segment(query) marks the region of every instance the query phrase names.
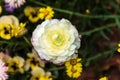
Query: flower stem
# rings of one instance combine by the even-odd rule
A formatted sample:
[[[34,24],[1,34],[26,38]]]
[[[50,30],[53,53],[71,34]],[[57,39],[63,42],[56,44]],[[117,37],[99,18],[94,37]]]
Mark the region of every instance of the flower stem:
[[[105,25],[91,30],[79,33],[82,35],[91,35],[91,34],[102,30],[107,29],[111,27],[111,28],[116,26],[118,24],[114,23],[110,23],[112,24]]]
[[[105,58],[109,56],[113,56],[115,50],[116,52],[117,48],[118,47],[114,47],[113,49],[106,51],[102,53],[99,53],[96,55],[87,59],[85,65],[85,66],[89,66],[91,62],[96,61],[102,58]]]
[[[6,41],[4,40],[3,42],[1,39],[0,44],[0,45],[5,44],[14,44],[14,42]]]
[[[55,69],[55,67],[48,70],[49,71],[53,71],[65,69],[65,67],[63,66],[61,67],[56,67]]]
[[[24,36],[23,37],[23,38],[28,45],[31,46],[32,46],[30,41]]]
[[[114,19],[117,18],[115,17],[120,18],[120,16],[118,15],[94,15],[82,14],[78,12],[75,12],[63,9],[57,8],[51,6],[54,10],[59,12],[64,13],[71,15],[74,15],[78,17],[91,18],[110,18]],[[46,4],[42,3],[39,1],[34,0],[30,0],[30,2],[31,2],[38,5],[43,6],[49,6]]]

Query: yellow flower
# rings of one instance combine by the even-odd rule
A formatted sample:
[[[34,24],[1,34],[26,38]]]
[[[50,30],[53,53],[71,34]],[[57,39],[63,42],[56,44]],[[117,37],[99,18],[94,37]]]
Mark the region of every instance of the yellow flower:
[[[39,11],[39,17],[40,19],[44,19],[44,17],[47,21],[47,19],[51,19],[53,17],[54,13],[53,9],[51,7],[47,6],[47,8],[40,8]]]
[[[28,6],[28,7],[25,8],[24,13],[28,18],[32,23],[33,21],[33,23],[38,21],[39,19],[38,12],[38,8],[36,8]]]
[[[76,65],[65,68],[68,69],[66,71],[68,76],[72,78],[77,78],[81,75],[82,69],[81,67],[83,66],[79,63],[76,64]]]
[[[45,76],[33,76],[29,79],[32,80],[52,80],[52,78],[48,76],[44,75]]]
[[[98,80],[107,80],[109,79],[105,76],[106,77],[102,77]]]
[[[8,64],[8,63],[11,58],[12,57],[6,54],[7,53],[0,52],[0,59],[7,64]]]
[[[8,39],[7,40],[11,39],[13,35],[12,34],[12,27],[13,29],[12,25],[11,25],[4,23],[0,23],[0,37],[4,39]]]
[[[81,75],[82,69],[82,64],[80,63],[81,59],[79,58],[75,58],[77,59],[72,59],[66,62],[65,64],[67,75],[72,78],[77,78]]]
[[[27,71],[29,68],[33,69],[37,67],[44,67],[45,65],[45,63],[38,57],[39,56],[35,54],[37,54],[33,49],[32,53],[28,53],[27,55],[28,57],[26,61],[26,66],[25,67]]]
[[[10,39],[14,36],[13,31],[13,27],[14,29],[17,25],[17,28],[19,26],[19,22],[18,18],[13,15],[3,15],[5,16],[1,16],[0,19],[0,36],[1,38],[9,40]],[[17,34],[18,32],[20,36],[20,33],[21,35],[20,31],[17,30]],[[22,26],[21,23],[20,26]]]
[[[11,72],[16,73],[17,72],[24,73],[24,71],[23,67],[25,62],[23,58],[18,56],[13,57],[10,61],[9,59],[8,66],[8,71]]]
[[[0,15],[2,12],[2,6],[0,6]]]
[[[34,76],[38,76],[36,77],[41,76],[45,75],[45,71],[40,67],[38,67],[34,68],[31,72],[31,74]]]
[[[38,15],[35,15],[35,12],[34,14],[29,16],[29,20],[33,23],[37,22],[39,19]]]
[[[17,17],[13,15],[3,15],[5,16],[1,16],[0,19],[0,23],[5,23],[10,25],[17,26],[19,25],[19,21]]]
[[[30,16],[32,12],[35,12],[35,9],[32,7],[28,6],[24,9],[24,13],[26,16]]]
[[[30,80],[52,80],[52,78],[50,78],[51,74],[50,72],[45,72],[41,67],[37,67],[35,68],[31,71],[32,77],[31,76]]]
[[[79,78],[77,77],[81,76],[82,68],[82,64],[81,63],[77,63],[74,67],[73,65],[73,70],[71,70],[73,73],[72,77],[73,75],[73,78]]]
[[[120,52],[120,44],[119,42],[117,51]]]
[[[76,65],[77,63],[81,61],[81,58],[76,58],[78,59],[72,59],[68,61],[66,61],[65,66],[67,67]]]
[[[12,32],[15,37],[19,37],[23,35],[27,32],[27,29],[25,27],[26,23],[20,23],[20,25],[18,26],[13,27],[13,28]]]
[[[42,76],[41,75],[40,80],[51,80],[53,79],[47,76]]]
[[[86,9],[86,14],[90,14],[90,10],[88,9]]]

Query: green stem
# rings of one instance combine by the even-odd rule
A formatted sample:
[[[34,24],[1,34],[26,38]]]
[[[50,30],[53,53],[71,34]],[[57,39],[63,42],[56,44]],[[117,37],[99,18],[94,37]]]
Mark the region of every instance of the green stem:
[[[104,53],[99,53],[96,55],[87,59],[86,62],[85,66],[89,66],[90,62],[94,62],[102,58],[105,58],[114,54],[114,51],[118,50],[117,49],[115,46],[114,48],[108,51],[102,52]]]
[[[48,70],[49,71],[53,71],[65,69],[65,67],[63,66],[61,67],[56,67],[55,69],[55,67]]]
[[[91,34],[105,29],[114,27],[118,24],[114,23],[113,23],[100,27],[87,31],[79,33],[82,35],[91,35]]]
[[[74,0],[72,7],[72,9],[70,10],[74,11],[74,8],[76,7],[74,7],[76,4],[78,0]],[[73,15],[71,15],[70,14],[69,19],[71,19]]]
[[[64,13],[71,15],[74,15],[78,17],[91,18],[113,18],[113,19],[117,17],[118,18],[120,18],[120,16],[118,15],[92,15],[82,14],[78,12],[75,12],[63,9],[52,7],[54,10],[59,12]],[[49,6],[49,5],[42,3],[39,1],[34,0],[30,0],[30,2],[31,2],[38,5],[43,6]]]
[[[23,37],[26,43],[30,46],[32,46],[30,41],[24,36]]]
[[[3,44],[14,44],[14,42],[7,41],[3,40],[5,41],[0,41],[0,45]]]

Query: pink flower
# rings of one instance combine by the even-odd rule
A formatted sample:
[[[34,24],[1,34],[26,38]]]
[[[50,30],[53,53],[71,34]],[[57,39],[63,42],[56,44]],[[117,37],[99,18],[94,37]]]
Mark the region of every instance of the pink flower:
[[[5,3],[9,5],[10,7],[14,8],[18,8],[25,3],[25,0],[5,0]]]
[[[1,59],[0,61],[0,80],[5,80],[9,77],[8,76],[6,72],[8,71],[8,67],[6,67],[4,61],[3,63]]]

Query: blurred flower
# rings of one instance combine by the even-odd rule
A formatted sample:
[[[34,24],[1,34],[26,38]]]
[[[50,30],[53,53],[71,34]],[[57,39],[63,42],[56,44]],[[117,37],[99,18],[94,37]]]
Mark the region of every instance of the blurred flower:
[[[32,69],[31,75],[32,73],[32,78],[31,76],[30,80],[52,80],[51,76],[50,78],[51,74],[50,72],[45,72],[42,68],[38,67],[36,67],[33,71]]]
[[[52,78],[47,76],[42,76],[41,75],[40,80],[52,80]]]
[[[0,53],[0,58],[4,63],[5,61],[6,66],[8,63],[8,62],[11,58],[8,54],[1,52]]]
[[[39,11],[39,17],[40,19],[44,19],[44,17],[47,21],[47,19],[51,19],[54,15],[54,12],[52,8],[48,6],[46,7],[48,8],[40,8]]]
[[[0,15],[2,12],[2,6],[0,6]]]
[[[81,75],[82,69],[82,64],[80,63],[81,59],[79,58],[75,58],[77,59],[72,59],[68,61],[65,63],[67,75],[72,78],[77,78]]]
[[[102,77],[98,80],[107,80],[109,79],[105,76],[106,77]]]
[[[4,39],[7,39],[8,40],[12,38],[12,34],[11,29],[12,31],[12,26],[5,23],[0,23],[0,37]]]
[[[28,18],[32,23],[33,21],[33,23],[38,21],[40,19],[45,19],[43,18],[48,19],[49,19],[53,17],[54,13],[54,12],[51,7],[48,6],[47,8],[43,8],[31,7],[29,6],[24,9],[24,13]]]
[[[0,19],[0,36],[1,38],[9,40],[10,39],[13,37],[12,31],[14,26],[18,26],[19,24],[19,20],[17,19],[18,18],[12,15],[3,15],[5,16],[1,16]]]
[[[10,13],[14,12],[15,8],[14,7],[10,7],[10,6],[7,2],[4,7],[6,11],[10,12]]]
[[[16,73],[17,72],[24,73],[24,68],[23,70],[24,64],[25,62],[23,58],[19,56],[17,56],[13,57],[10,61],[9,59],[8,66],[8,71],[11,72]]]
[[[9,5],[10,7],[15,8],[21,7],[21,4],[22,6],[25,2],[25,0],[5,0],[5,3]]]
[[[0,24],[3,23],[10,24],[8,25],[18,26],[19,25],[19,21],[17,17],[13,15],[4,15],[0,17]]]
[[[120,52],[120,44],[119,42],[117,51]]]
[[[18,26],[13,27],[12,33],[15,37],[19,37],[23,35],[24,35],[27,31],[26,27],[25,29],[26,23],[20,23],[20,25]]]
[[[60,20],[56,19],[51,19],[53,20],[47,20],[42,23],[39,25],[37,27],[33,32],[32,36],[31,41],[35,49],[38,53],[41,58],[46,60],[49,61],[50,61],[56,64],[62,63],[74,57],[76,55],[74,54],[80,46],[80,40],[78,36],[78,33],[76,29],[68,20],[64,19]]]
[[[90,9],[86,9],[86,14],[90,14]]]
[[[33,69],[37,67],[44,67],[45,65],[45,64],[38,56],[37,54],[33,49],[32,53],[27,53],[28,58],[27,58],[26,62],[26,66],[25,67],[27,71],[29,68]]]
[[[26,8],[25,6],[24,13],[27,17],[28,16],[32,15],[32,13],[35,13],[37,8],[31,7],[32,6],[27,6]]]
[[[23,35],[27,32],[27,31],[26,27],[25,29],[26,23],[20,23],[19,25],[19,21],[18,18],[12,15],[7,15],[0,17],[0,27],[1,25],[0,29],[1,33],[0,31],[0,36],[4,39],[10,39],[14,36],[15,37],[19,37]]]
[[[6,67],[4,62],[1,60],[0,61],[0,80],[5,80],[9,77],[8,76],[6,72],[8,71],[8,67]]]
[[[81,61],[81,58],[76,58],[78,59],[72,59],[68,61],[65,62],[65,66],[67,67],[76,65],[77,63]]]
[[[32,23],[33,21],[33,23],[38,21],[39,19],[38,12],[38,8],[28,6],[28,8],[27,6],[24,10],[24,13],[28,18]]]
[[[31,72],[31,73],[35,78],[35,76],[38,77],[45,75],[45,73],[44,69],[41,68],[41,67],[38,67],[34,68]]]

